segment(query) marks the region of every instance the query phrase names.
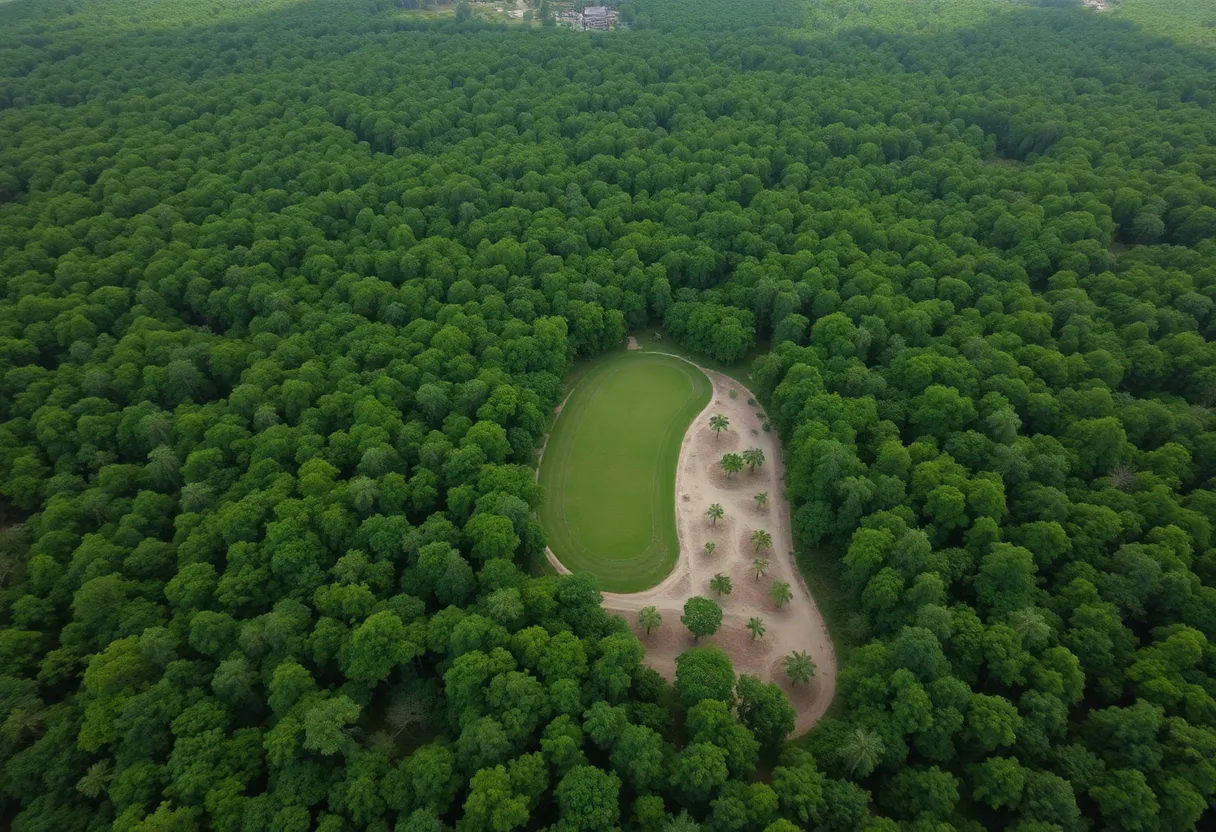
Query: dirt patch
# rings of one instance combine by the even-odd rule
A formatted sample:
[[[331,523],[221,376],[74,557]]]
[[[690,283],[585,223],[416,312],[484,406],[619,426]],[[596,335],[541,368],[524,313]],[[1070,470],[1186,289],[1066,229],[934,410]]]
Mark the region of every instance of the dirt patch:
[[[721,467],[721,455],[712,457],[704,467],[704,475],[716,490],[732,492],[732,501],[736,501],[740,498],[733,493],[746,487],[748,478],[745,470],[728,475]],[[741,503],[736,508],[742,513],[747,507]]]
[[[634,336],[630,335],[627,340],[627,350],[640,350],[641,348],[640,344]]]
[[[694,451],[696,455],[719,460],[723,454],[738,450],[743,442],[737,432],[726,430],[716,434],[707,424],[699,427],[693,439]]]

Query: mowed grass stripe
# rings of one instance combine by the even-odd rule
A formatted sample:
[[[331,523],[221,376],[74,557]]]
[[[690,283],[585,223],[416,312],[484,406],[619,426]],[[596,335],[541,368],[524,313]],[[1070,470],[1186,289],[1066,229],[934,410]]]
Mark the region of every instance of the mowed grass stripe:
[[[635,592],[655,585],[669,574],[678,557],[678,539],[675,526],[674,483],[682,439],[690,423],[709,401],[712,389],[708,379],[695,367],[675,357],[635,352],[606,359],[587,373],[571,392],[551,432],[539,475],[546,494],[539,513],[555,555],[572,571],[594,573],[604,591]]]

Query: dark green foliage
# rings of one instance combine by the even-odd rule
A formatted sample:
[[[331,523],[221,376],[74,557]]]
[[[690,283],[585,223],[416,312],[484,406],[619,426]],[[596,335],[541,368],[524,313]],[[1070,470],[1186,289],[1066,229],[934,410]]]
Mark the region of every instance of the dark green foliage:
[[[1216,157],[1210,3],[1125,0],[1109,13],[986,2],[631,0],[611,37],[482,23],[469,3],[435,23],[399,11],[418,3],[17,1],[0,6],[0,812],[17,829],[665,829],[761,830],[891,828],[885,814],[917,828],[1207,829],[1216,788],[1216,560],[1211,541],[1216,514]],[[604,612],[593,580],[527,575],[544,550],[534,456],[573,361],[616,348],[628,332],[661,326],[691,353],[729,363],[759,351],[751,386],[786,445],[786,483],[798,546],[823,548],[854,619],[838,685],[839,715],[820,724],[807,752],[786,748],[766,782],[749,782],[794,727],[794,712],[778,686],[736,674],[721,649],[702,646],[679,656],[674,693],[642,666],[642,645]],[[722,609],[699,598],[684,619],[698,637],[718,630]]]

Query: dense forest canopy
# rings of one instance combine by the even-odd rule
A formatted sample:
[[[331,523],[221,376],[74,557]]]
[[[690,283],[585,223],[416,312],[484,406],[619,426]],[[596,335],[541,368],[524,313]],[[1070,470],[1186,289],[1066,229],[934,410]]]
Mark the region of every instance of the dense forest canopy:
[[[1188,830],[1216,823],[1216,349],[1216,16],[1207,2],[1123,0],[1104,13],[1047,3],[885,0],[632,0],[621,8],[632,29],[605,34],[420,19],[387,2],[17,0],[0,7],[0,820],[16,830],[667,830]],[[593,580],[540,575],[535,455],[573,362],[614,349],[631,329],[662,327],[692,354],[730,363],[758,348],[753,384],[784,444],[795,534],[810,584],[841,593],[832,631],[843,660],[836,708],[808,737],[787,743],[793,712],[777,686],[737,674],[712,645],[682,655],[674,687],[643,665],[644,648],[623,621],[604,614]]]

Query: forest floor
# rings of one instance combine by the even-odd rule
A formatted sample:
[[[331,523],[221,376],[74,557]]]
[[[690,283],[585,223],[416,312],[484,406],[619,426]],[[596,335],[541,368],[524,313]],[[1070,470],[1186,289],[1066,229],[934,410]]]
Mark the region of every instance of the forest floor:
[[[675,506],[680,552],[674,571],[655,588],[635,593],[604,593],[604,608],[624,614],[646,648],[646,663],[670,679],[674,678],[676,656],[698,644],[717,644],[729,654],[737,671],[779,683],[797,710],[796,733],[807,732],[828,709],[835,693],[837,660],[824,620],[795,563],[788,503],[784,495],[781,450],[776,434],[762,431],[764,417],[758,404],[748,404],[752,394],[739,382],[720,373],[702,368],[714,386],[710,404],[698,415],[683,437],[675,484]],[[696,594],[714,598],[723,608],[723,625],[716,635],[696,642],[680,621],[685,601]],[[745,470],[726,478],[719,465],[722,454],[757,447],[764,451],[766,463],[754,472]],[[794,651],[806,651],[816,664],[816,675],[808,685],[792,686],[783,674],[783,658]],[[663,617],[663,624],[648,636],[637,624],[635,611],[654,605]],[[769,588],[774,581],[786,581],[793,589],[793,600],[778,609],[768,598]],[[725,597],[715,597],[708,583],[718,572],[732,577],[733,591]],[[772,551],[756,552],[749,539],[755,529],[764,529],[772,535]],[[717,437],[708,426],[709,416],[719,413],[728,416],[731,428]],[[768,632],[755,641],[745,625],[751,617],[761,618]],[[755,557],[769,558],[769,572],[757,580],[751,566]],[[711,503],[721,504],[726,515],[714,525],[704,514]],[[769,495],[768,505],[758,509],[753,495],[763,491]],[[570,572],[549,552],[549,563],[560,573]],[[713,555],[706,555],[705,543],[712,540],[716,545]]]

